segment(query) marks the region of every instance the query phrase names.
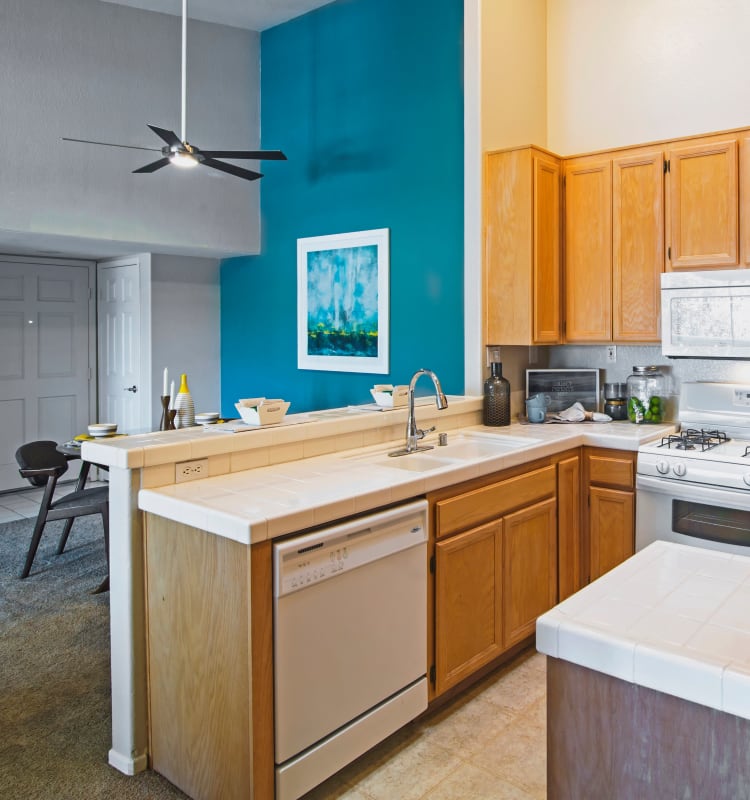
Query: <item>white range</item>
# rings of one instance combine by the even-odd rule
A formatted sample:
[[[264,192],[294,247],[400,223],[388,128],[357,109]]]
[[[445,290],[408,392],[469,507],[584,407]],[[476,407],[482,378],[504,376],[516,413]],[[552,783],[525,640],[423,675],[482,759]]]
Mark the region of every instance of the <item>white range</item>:
[[[658,539],[745,555],[750,554],[750,384],[693,382],[682,384],[679,406],[679,433],[641,446],[638,451],[637,476],[636,551]]]

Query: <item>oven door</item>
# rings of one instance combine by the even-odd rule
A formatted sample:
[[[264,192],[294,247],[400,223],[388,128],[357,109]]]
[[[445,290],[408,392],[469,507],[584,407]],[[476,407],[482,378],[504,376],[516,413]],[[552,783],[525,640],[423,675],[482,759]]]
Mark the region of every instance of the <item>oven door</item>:
[[[663,540],[736,554],[750,555],[750,491],[734,490],[660,478],[639,475],[636,482],[637,494],[636,527],[636,551],[657,540]]]

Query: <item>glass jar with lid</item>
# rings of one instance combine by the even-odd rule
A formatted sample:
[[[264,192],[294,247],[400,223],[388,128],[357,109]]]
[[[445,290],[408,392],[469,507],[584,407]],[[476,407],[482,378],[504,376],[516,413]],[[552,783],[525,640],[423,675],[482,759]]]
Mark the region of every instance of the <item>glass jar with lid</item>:
[[[657,366],[633,366],[633,372],[627,379],[627,392],[628,398],[627,405],[628,419],[634,424],[655,424],[664,422],[666,418],[666,384],[665,377]]]

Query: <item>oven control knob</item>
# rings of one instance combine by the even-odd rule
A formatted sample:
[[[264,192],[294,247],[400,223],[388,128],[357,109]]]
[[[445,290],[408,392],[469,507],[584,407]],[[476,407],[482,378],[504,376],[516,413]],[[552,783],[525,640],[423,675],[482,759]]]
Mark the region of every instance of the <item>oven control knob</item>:
[[[675,474],[679,477],[685,476],[687,470],[685,464],[678,462],[673,466],[673,470]]]
[[[656,463],[656,467],[657,471],[661,474],[667,474],[669,470],[669,463],[663,460],[658,460]]]

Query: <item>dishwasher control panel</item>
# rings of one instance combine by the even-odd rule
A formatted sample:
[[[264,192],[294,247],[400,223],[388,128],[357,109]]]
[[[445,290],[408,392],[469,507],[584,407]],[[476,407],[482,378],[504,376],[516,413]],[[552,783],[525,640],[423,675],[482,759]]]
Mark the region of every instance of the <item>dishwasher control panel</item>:
[[[276,597],[302,589],[363,565],[420,544],[427,540],[427,501],[417,501],[407,505],[359,518],[352,521],[283,541],[274,545],[274,592]]]

